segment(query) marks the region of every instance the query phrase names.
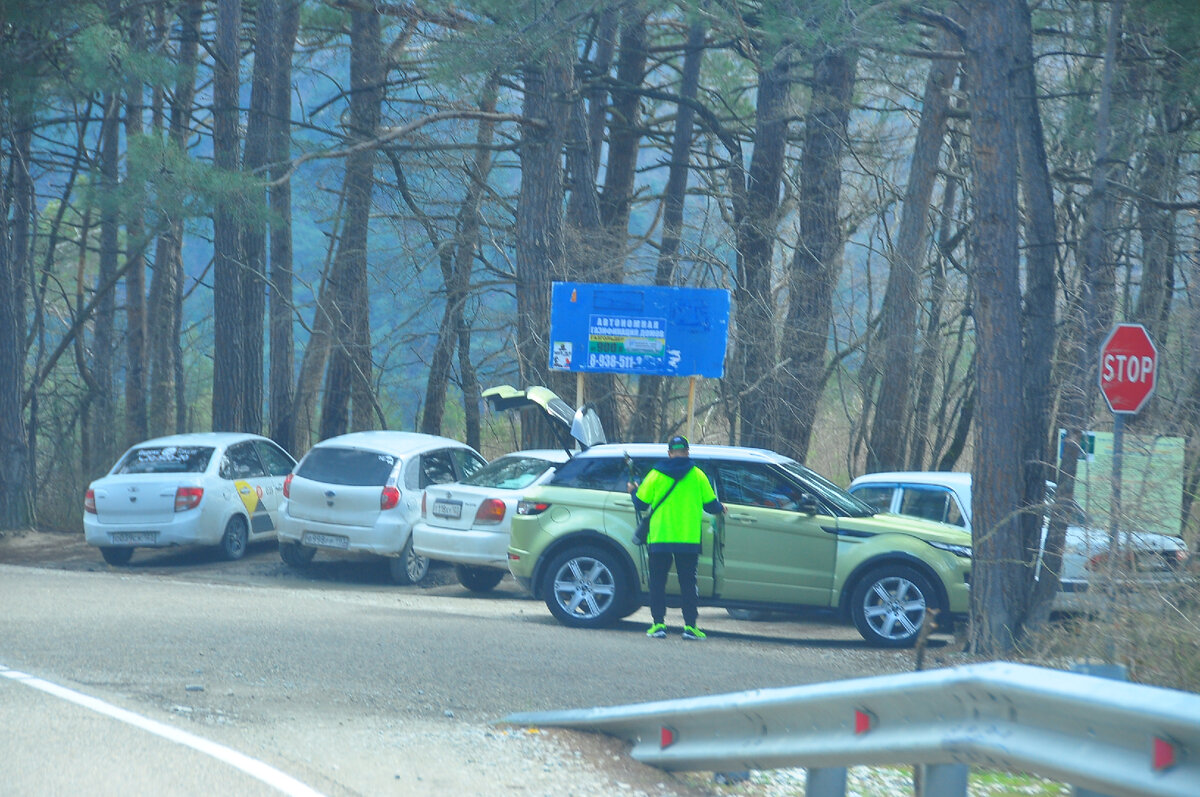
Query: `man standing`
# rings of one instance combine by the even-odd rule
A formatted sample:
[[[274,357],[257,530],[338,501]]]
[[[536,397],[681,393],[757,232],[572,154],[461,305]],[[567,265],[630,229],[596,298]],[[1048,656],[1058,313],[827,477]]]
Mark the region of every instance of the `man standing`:
[[[649,550],[648,558],[650,605],[653,623],[647,631],[649,638],[666,637],[666,582],[673,559],[680,587],[684,628],[682,636],[687,640],[703,640],[706,635],[696,627],[698,612],[697,565],[701,547],[702,511],[720,515],[726,510],[716,498],[709,479],[689,458],[689,441],[684,436],[674,436],[668,442],[668,458],[657,463],[639,486],[630,484],[635,507],[640,511],[653,508],[647,539]]]

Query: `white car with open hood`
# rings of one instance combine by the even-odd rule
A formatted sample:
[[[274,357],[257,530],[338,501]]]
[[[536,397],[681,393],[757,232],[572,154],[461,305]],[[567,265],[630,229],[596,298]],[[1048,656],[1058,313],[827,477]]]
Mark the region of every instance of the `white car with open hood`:
[[[419,555],[453,564],[460,583],[471,591],[486,592],[496,586],[508,571],[507,556],[512,518],[521,495],[528,488],[542,483],[576,451],[606,442],[601,424],[594,410],[588,406],[574,410],[548,388],[534,387],[522,390],[505,385],[484,391],[483,395],[494,411],[529,410],[543,415],[558,438],[561,448],[523,450],[498,458],[458,483],[431,485],[424,492],[420,519],[413,527],[413,549]]]
[[[106,476],[89,484],[84,501],[84,529],[86,542],[99,548],[104,560],[115,566],[129,563],[136,548],[162,548],[183,545],[219,546],[222,556],[231,560],[243,557],[248,543],[275,537],[285,478],[295,465],[293,458],[271,440],[254,434],[214,432],[167,436],[144,441],[126,451]]]

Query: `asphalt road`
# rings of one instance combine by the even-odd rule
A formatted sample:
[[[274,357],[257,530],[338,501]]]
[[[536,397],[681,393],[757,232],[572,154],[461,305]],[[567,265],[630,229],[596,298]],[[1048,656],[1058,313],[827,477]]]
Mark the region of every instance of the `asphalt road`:
[[[558,625],[542,603],[529,599],[508,577],[489,595],[477,596],[458,586],[446,568],[434,569],[432,586],[395,588],[375,562],[315,560],[311,574],[297,574],[281,564],[273,545],[255,547],[242,562],[227,563],[204,551],[137,552],[131,567],[111,568],[76,535],[40,534],[0,541],[0,669],[0,751],[8,794],[211,794],[216,793],[433,794],[568,794],[608,794],[619,786],[646,794],[704,794],[706,790],[628,761],[616,742],[563,732],[539,734],[495,724],[511,712],[622,704],[813,682],[912,669],[911,653],[867,649],[851,627],[787,621],[746,623],[706,609],[700,619],[710,638],[702,643],[644,638],[645,609],[611,630],[581,632]],[[82,705],[76,695],[101,701],[100,707]]]

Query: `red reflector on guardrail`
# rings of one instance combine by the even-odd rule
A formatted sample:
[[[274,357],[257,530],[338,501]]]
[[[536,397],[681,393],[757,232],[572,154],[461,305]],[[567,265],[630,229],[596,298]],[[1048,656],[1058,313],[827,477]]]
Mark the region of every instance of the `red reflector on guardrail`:
[[[854,715],[854,730],[855,734],[862,734],[867,732],[871,729],[873,718],[871,714],[865,711],[859,710],[855,710]]]
[[[1176,761],[1176,753],[1174,744],[1158,737],[1153,737],[1153,768],[1156,770],[1164,770],[1175,765]]]
[[[674,744],[676,737],[676,732],[668,727],[664,726],[660,728],[660,749],[664,749]]]

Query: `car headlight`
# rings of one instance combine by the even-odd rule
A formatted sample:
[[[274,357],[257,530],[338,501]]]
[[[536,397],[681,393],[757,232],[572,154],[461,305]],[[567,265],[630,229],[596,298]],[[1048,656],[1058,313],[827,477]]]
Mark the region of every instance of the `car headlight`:
[[[932,547],[949,552],[957,556],[970,559],[972,556],[972,550],[971,546],[932,541],[927,541]]]

